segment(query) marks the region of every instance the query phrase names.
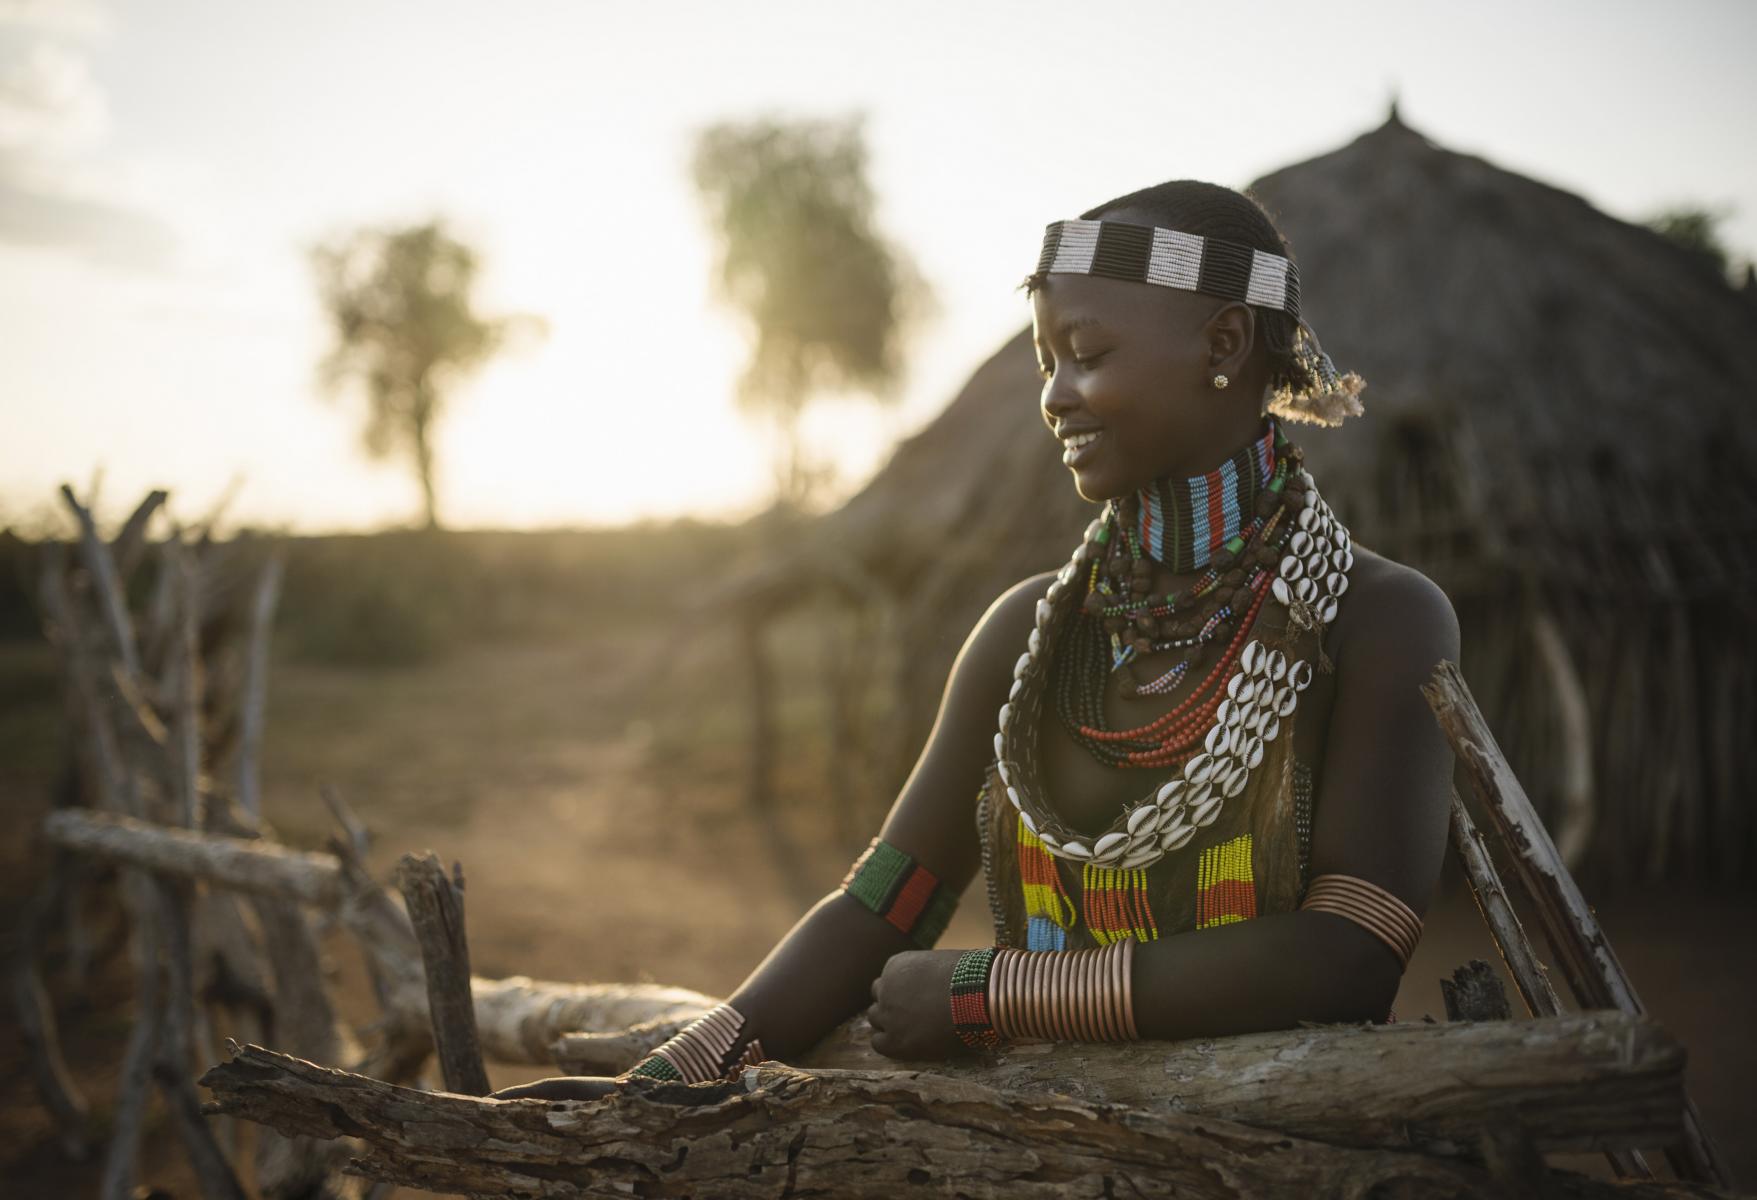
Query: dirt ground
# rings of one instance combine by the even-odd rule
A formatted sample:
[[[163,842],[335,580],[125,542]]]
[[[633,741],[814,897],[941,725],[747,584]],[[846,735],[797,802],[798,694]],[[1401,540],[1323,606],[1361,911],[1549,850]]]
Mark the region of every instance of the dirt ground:
[[[477,972],[579,980],[654,980],[726,995],[792,924],[807,898],[833,888],[856,850],[831,836],[836,796],[809,747],[788,756],[789,824],[808,851],[788,877],[740,807],[739,697],[723,693],[728,663],[705,650],[682,671],[654,672],[657,642],[622,630],[528,643],[465,647],[431,666],[361,672],[278,660],[272,682],[264,784],[268,817],[291,845],[318,846],[329,831],[317,785],[336,784],[376,834],[373,864],[386,875],[399,853],[428,848],[464,865],[472,961]],[[1594,897],[1607,931],[1651,1009],[1690,1048],[1689,1085],[1738,1177],[1757,1181],[1757,1128],[1748,1098],[1757,1060],[1749,1016],[1757,973],[1749,940],[1757,893],[1709,895],[1676,887]],[[57,707],[46,649],[0,643],[0,797],[8,833],[0,854],[8,919],[40,863],[29,842],[57,760]],[[35,1103],[10,1023],[0,1038],[0,1169],[9,1195],[83,1195],[95,1186],[96,1169],[64,1162]],[[105,971],[82,986],[51,978],[71,1065],[102,1119],[127,1026],[127,968],[118,953]],[[1469,958],[1495,955],[1458,881],[1446,881],[1396,1004],[1403,1021],[1444,1013],[1436,980]],[[142,1180],[175,1195],[192,1194],[169,1128],[159,1113],[148,1132]],[[331,936],[326,945],[344,1012],[363,1021],[370,1012],[357,957],[345,940]],[[942,945],[971,946],[989,942],[979,880]],[[497,1064],[490,1073],[501,1086],[553,1072]]]

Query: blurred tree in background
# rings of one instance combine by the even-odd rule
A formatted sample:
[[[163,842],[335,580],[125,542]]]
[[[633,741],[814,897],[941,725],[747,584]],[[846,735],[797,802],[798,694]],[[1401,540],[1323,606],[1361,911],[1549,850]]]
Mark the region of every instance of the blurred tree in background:
[[[407,454],[423,492],[426,528],[438,528],[433,442],[435,426],[451,387],[482,364],[517,332],[544,333],[543,319],[524,315],[489,318],[475,312],[470,295],[480,266],[476,251],[447,232],[441,220],[404,228],[362,229],[310,250],[321,300],[331,319],[335,342],[319,367],[325,390],[334,395],[357,381],[368,401],[362,444],[374,459]]]
[[[757,120],[713,125],[698,134],[693,163],[694,179],[720,240],[717,283],[721,298],[749,321],[753,334],[752,354],[737,388],[740,408],[773,421],[780,443],[776,472],[778,502],[793,509],[808,508],[830,480],[832,468],[814,463],[802,439],[801,418],[813,399],[831,392],[861,391],[880,403],[893,403],[903,371],[903,341],[914,319],[925,311],[929,292],[908,258],[875,230],[863,123],[858,116],[840,120]]]

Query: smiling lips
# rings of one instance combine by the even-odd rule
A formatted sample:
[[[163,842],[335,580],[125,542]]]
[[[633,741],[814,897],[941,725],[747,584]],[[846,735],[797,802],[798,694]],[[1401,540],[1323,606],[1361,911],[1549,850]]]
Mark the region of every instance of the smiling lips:
[[[1090,453],[1090,447],[1101,437],[1101,431],[1091,430],[1062,437],[1064,448],[1062,462],[1071,467],[1076,466]]]

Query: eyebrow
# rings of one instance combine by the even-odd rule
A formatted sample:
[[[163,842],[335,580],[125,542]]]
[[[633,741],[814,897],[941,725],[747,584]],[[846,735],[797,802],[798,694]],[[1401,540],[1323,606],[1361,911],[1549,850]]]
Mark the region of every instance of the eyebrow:
[[[1076,316],[1062,323],[1056,330],[1058,339],[1064,339],[1076,332],[1083,329],[1099,326],[1101,322],[1095,317],[1089,316]]]

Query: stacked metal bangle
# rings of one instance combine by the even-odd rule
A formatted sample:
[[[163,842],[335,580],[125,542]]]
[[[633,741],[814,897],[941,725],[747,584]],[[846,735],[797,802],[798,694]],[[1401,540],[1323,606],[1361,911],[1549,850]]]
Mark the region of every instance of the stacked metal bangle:
[[[1328,912],[1351,920],[1382,941],[1398,958],[1401,965],[1406,968],[1420,936],[1423,924],[1408,905],[1384,888],[1360,878],[1341,874],[1325,874],[1312,879],[1301,909]]]
[[[1129,937],[1102,948],[1057,952],[1038,952],[1003,949],[996,952],[989,978],[988,1006],[996,1032],[1004,1039],[1025,1038],[1061,1041],[1119,1041],[1139,1039],[1132,1011],[1132,962],[1135,940]]]
[[[690,1083],[729,1078],[745,1067],[766,1059],[759,1039],[743,1037],[744,1016],[729,1004],[721,1004],[693,1022],[624,1074],[624,1078],[637,1076]]]

